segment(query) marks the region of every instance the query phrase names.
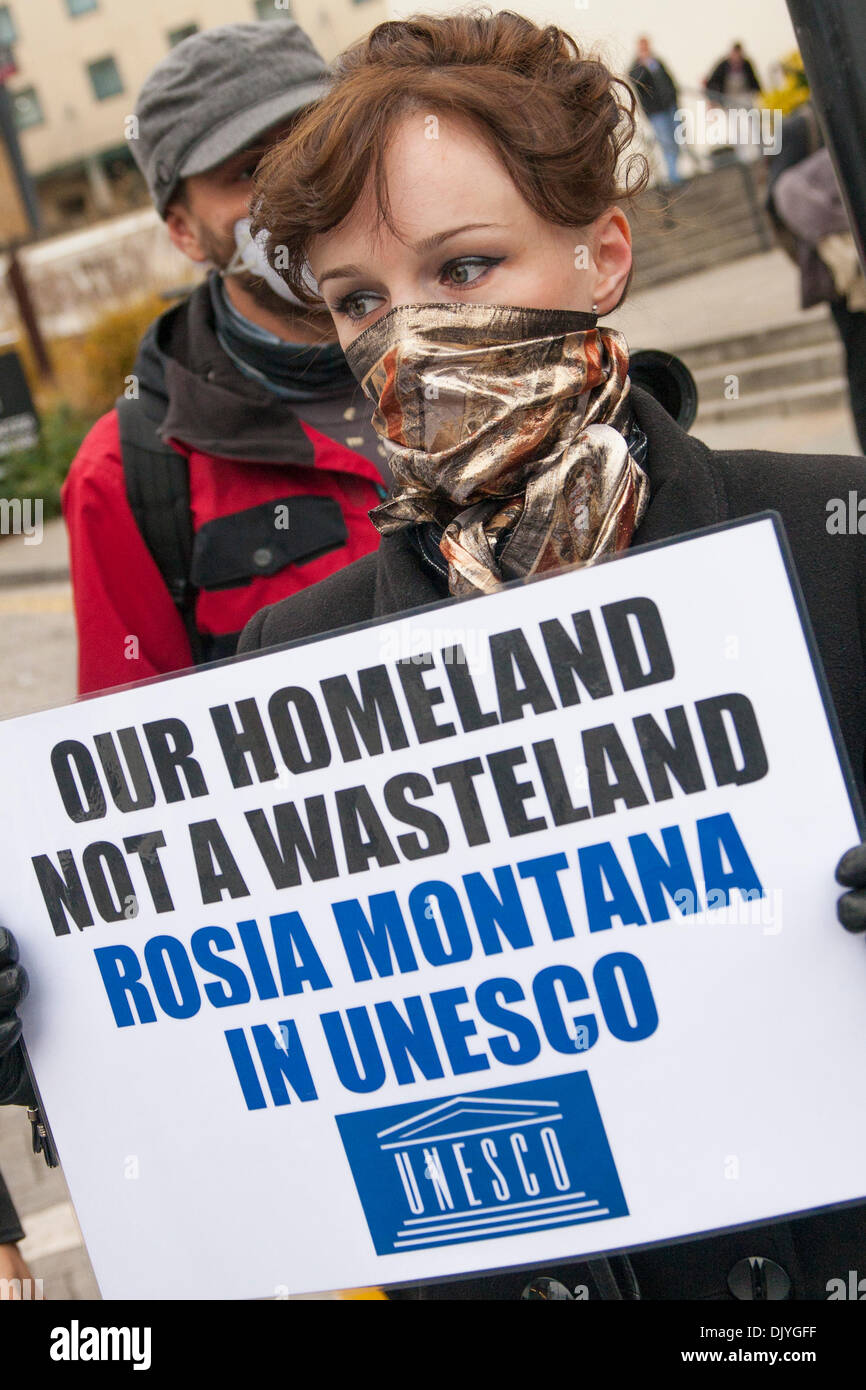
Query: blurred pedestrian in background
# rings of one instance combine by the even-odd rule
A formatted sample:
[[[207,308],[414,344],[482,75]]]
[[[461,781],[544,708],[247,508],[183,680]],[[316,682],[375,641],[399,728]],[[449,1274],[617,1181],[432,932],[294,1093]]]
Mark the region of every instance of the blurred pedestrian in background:
[[[678,95],[676,84],[662,61],[653,54],[648,37],[638,38],[636,58],[629,72],[629,77],[642,108],[651,124],[665,161],[668,183],[673,186],[682,182],[677,166],[679,147],[675,138]]]
[[[828,148],[822,147],[789,165],[770,170],[769,197],[774,218],[791,236],[779,238],[798,265],[801,277],[801,308],[808,308],[822,302],[828,303],[845,349],[851,409],[861,450],[866,454],[866,284]],[[796,139],[796,117],[786,123],[786,134],[793,125]],[[801,149],[807,144],[804,133]]]
[[[718,63],[703,83],[708,99],[724,106],[737,107],[754,105],[762,89],[753,64],[745,55],[741,43],[735,42],[726,56]]]
[[[300,590],[376,547],[379,537],[366,514],[383,498],[383,449],[371,426],[362,394],[345,362],[328,315],[312,312],[286,291],[249,236],[250,183],[261,155],[326,88],[327,66],[297,23],[285,20],[224,26],[194,35],[176,46],[146,80],[136,108],[137,136],[129,143],[173,242],[191,260],[214,267],[206,282],[149,328],[123,398],[86,435],[63,489],[79,644],[79,687],[84,693],[231,655],[241,629],[259,608]]]

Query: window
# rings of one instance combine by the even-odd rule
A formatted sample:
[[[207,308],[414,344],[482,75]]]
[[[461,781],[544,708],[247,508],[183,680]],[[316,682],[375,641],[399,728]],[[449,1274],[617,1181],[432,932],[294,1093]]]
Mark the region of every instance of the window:
[[[199,26],[195,23],[190,23],[169,31],[167,36],[170,47],[176,46],[199,31]]]
[[[71,17],[75,17],[94,10],[98,9],[98,0],[66,0],[67,9]]]
[[[99,100],[103,100],[121,93],[124,89],[122,80],[115,61],[113,57],[107,57],[89,64],[88,71],[95,96]]]
[[[79,217],[84,215],[87,209],[87,202],[85,196],[78,194],[58,199],[56,205],[57,208],[64,218],[73,217]]]
[[[9,5],[4,4],[0,4],[0,45],[5,46],[13,44],[17,38],[17,34]]]
[[[15,123],[19,131],[44,123],[44,114],[35,88],[31,87],[12,94],[12,101]]]
[[[264,21],[266,20],[292,17],[292,8],[289,0],[254,0],[254,8],[257,19]]]

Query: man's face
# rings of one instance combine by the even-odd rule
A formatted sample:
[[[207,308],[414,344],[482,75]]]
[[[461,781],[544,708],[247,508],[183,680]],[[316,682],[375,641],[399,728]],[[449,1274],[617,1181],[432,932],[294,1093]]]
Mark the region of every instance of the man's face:
[[[243,151],[213,169],[201,174],[189,176],[184,183],[184,201],[186,213],[206,259],[220,269],[225,269],[235,253],[234,225],[238,220],[248,216],[253,175],[266,145],[262,142],[261,146]]]
[[[199,263],[209,263],[224,271],[236,253],[234,228],[237,221],[249,216],[252,180],[259,162],[266,150],[286,136],[294,122],[294,118],[258,137],[253,145],[205,173],[188,176],[184,181],[182,198],[168,205],[166,223],[173,242],[189,258]],[[258,277],[243,272],[231,278],[261,307],[282,317],[286,315],[287,303]]]

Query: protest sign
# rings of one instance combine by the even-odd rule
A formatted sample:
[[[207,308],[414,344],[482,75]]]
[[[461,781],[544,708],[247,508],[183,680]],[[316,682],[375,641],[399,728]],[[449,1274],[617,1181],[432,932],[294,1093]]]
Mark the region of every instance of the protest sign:
[[[13,351],[0,353],[0,457],[16,450],[32,448],[39,441],[39,421],[19,355]]]
[[[99,697],[1,725],[3,917],[17,934],[34,984],[23,1015],[28,1048],[98,1280],[107,1297],[249,1297],[421,1280],[628,1248],[863,1198],[866,954],[835,920],[835,862],[861,836],[773,519],[765,517],[626,554],[615,561]]]

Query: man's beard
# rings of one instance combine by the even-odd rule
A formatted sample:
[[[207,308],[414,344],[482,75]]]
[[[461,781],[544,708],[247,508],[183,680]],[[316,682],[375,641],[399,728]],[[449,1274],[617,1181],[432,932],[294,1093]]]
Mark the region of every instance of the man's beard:
[[[336,337],[333,321],[327,310],[312,306],[307,310],[290,304],[273,290],[262,278],[243,270],[239,273],[232,273],[231,278],[253,301],[258,307],[275,316],[287,321],[298,320],[306,326],[321,332],[322,341],[334,341]],[[237,250],[233,234],[218,232],[198,221],[196,231],[199,242],[207,257],[217,270],[224,272],[235,256]]]

